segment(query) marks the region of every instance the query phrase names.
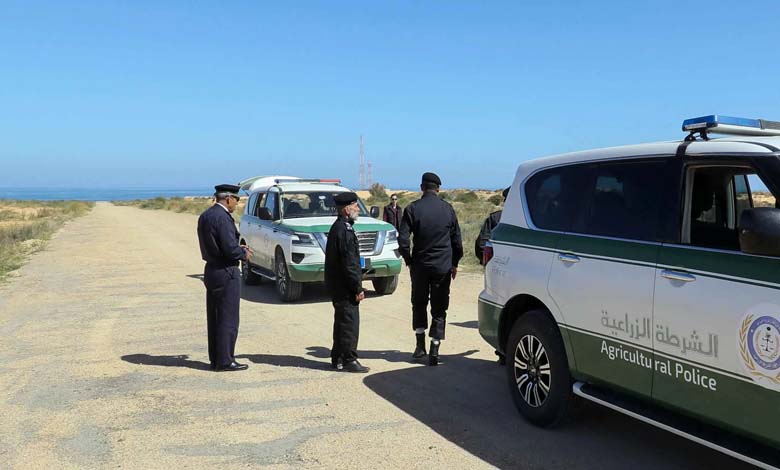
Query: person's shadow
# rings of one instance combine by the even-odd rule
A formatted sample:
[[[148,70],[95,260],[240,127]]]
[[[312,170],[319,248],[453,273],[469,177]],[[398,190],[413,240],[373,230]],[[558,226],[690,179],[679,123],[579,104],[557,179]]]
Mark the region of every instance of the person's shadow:
[[[358,355],[360,359],[379,359],[395,363],[406,363],[415,364],[420,362],[412,358],[412,351],[388,350],[376,350],[374,351],[358,349]],[[311,346],[307,348],[307,355],[318,358],[330,358],[330,349],[320,346]],[[479,351],[472,349],[464,352],[452,354],[445,354],[441,356],[442,362],[446,361],[449,358],[462,358],[470,356]]]
[[[188,355],[163,355],[157,356],[146,354],[129,354],[121,357],[121,360],[134,364],[170,367],[180,367],[189,368],[197,370],[210,370],[210,364],[199,361],[190,360]]]
[[[479,322],[475,320],[471,320],[473,321],[459,322],[455,322],[449,323],[452,325],[461,327],[465,328],[478,329],[479,327]]]

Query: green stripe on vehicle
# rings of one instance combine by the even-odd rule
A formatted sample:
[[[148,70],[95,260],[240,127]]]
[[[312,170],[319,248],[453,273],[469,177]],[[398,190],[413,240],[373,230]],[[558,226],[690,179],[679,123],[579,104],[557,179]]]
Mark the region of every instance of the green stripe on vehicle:
[[[324,233],[328,232],[333,224],[303,225],[296,225],[288,223],[284,223],[283,226],[292,231],[307,233]],[[375,223],[367,223],[363,224],[357,223],[353,226],[356,232],[377,231],[385,231],[395,229],[391,224],[381,222]]]

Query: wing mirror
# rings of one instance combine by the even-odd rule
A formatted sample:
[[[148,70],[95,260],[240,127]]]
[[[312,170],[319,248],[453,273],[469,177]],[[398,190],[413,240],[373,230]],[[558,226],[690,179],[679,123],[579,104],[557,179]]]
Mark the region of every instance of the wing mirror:
[[[379,218],[380,212],[380,207],[376,206],[371,206],[370,211],[370,216],[373,218]]]
[[[780,256],[780,209],[764,207],[744,210],[741,215],[739,231],[739,239],[741,251],[749,254],[769,256]]]

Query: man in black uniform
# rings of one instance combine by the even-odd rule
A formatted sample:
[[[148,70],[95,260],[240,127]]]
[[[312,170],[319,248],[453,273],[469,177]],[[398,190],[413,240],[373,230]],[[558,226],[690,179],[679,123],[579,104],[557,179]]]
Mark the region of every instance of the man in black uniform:
[[[502,212],[502,209],[491,213],[484,221],[479,234],[475,242],[475,254],[481,264],[483,264],[483,253],[484,247],[491,235],[494,228],[499,224]],[[502,195],[505,202],[510,188],[508,187],[502,191]]]
[[[331,353],[331,364],[334,369],[350,372],[365,373],[370,369],[360,364],[357,358],[357,347],[359,332],[359,303],[365,298],[362,286],[362,273],[358,241],[352,226],[358,218],[360,210],[355,192],[339,193],[334,198],[338,211],[338,217],[331,227],[327,238],[325,268],[325,281],[332,298],[334,309],[333,345]]]
[[[439,188],[441,184],[440,178],[434,173],[423,173],[421,186],[422,196],[419,200],[412,202],[404,212],[398,238],[399,250],[411,272],[412,288],[411,298],[413,314],[413,326],[416,336],[416,347],[412,357],[418,359],[426,356],[425,343],[425,330],[428,325],[427,310],[428,300],[430,295],[431,313],[432,319],[429,334],[431,341],[429,360],[429,365],[438,365],[439,342],[445,338],[446,313],[449,303],[450,282],[456,277],[458,263],[463,254],[461,235],[456,215],[452,206],[438,197]],[[410,250],[412,234],[414,247]]]
[[[215,196],[216,202],[213,206],[202,213],[198,220],[198,233],[201,255],[206,264],[204,271],[204,281],[206,288],[208,343],[209,358],[212,371],[237,371],[247,369],[248,365],[235,362],[235,346],[239,324],[240,276],[238,265],[241,260],[249,260],[252,254],[251,248],[239,245],[239,234],[232,215],[239,201],[239,186],[224,184],[215,187],[216,191]]]

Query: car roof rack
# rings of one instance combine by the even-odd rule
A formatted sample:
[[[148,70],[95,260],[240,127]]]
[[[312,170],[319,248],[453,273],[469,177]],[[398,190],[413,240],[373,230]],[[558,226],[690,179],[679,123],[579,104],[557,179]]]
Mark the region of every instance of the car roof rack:
[[[780,136],[780,122],[761,119],[755,119],[718,115],[717,114],[698,117],[684,120],[682,126],[682,130],[690,133],[684,141],[695,141],[697,136],[703,140],[709,140],[708,134],[712,133],[717,134],[751,136]]]

